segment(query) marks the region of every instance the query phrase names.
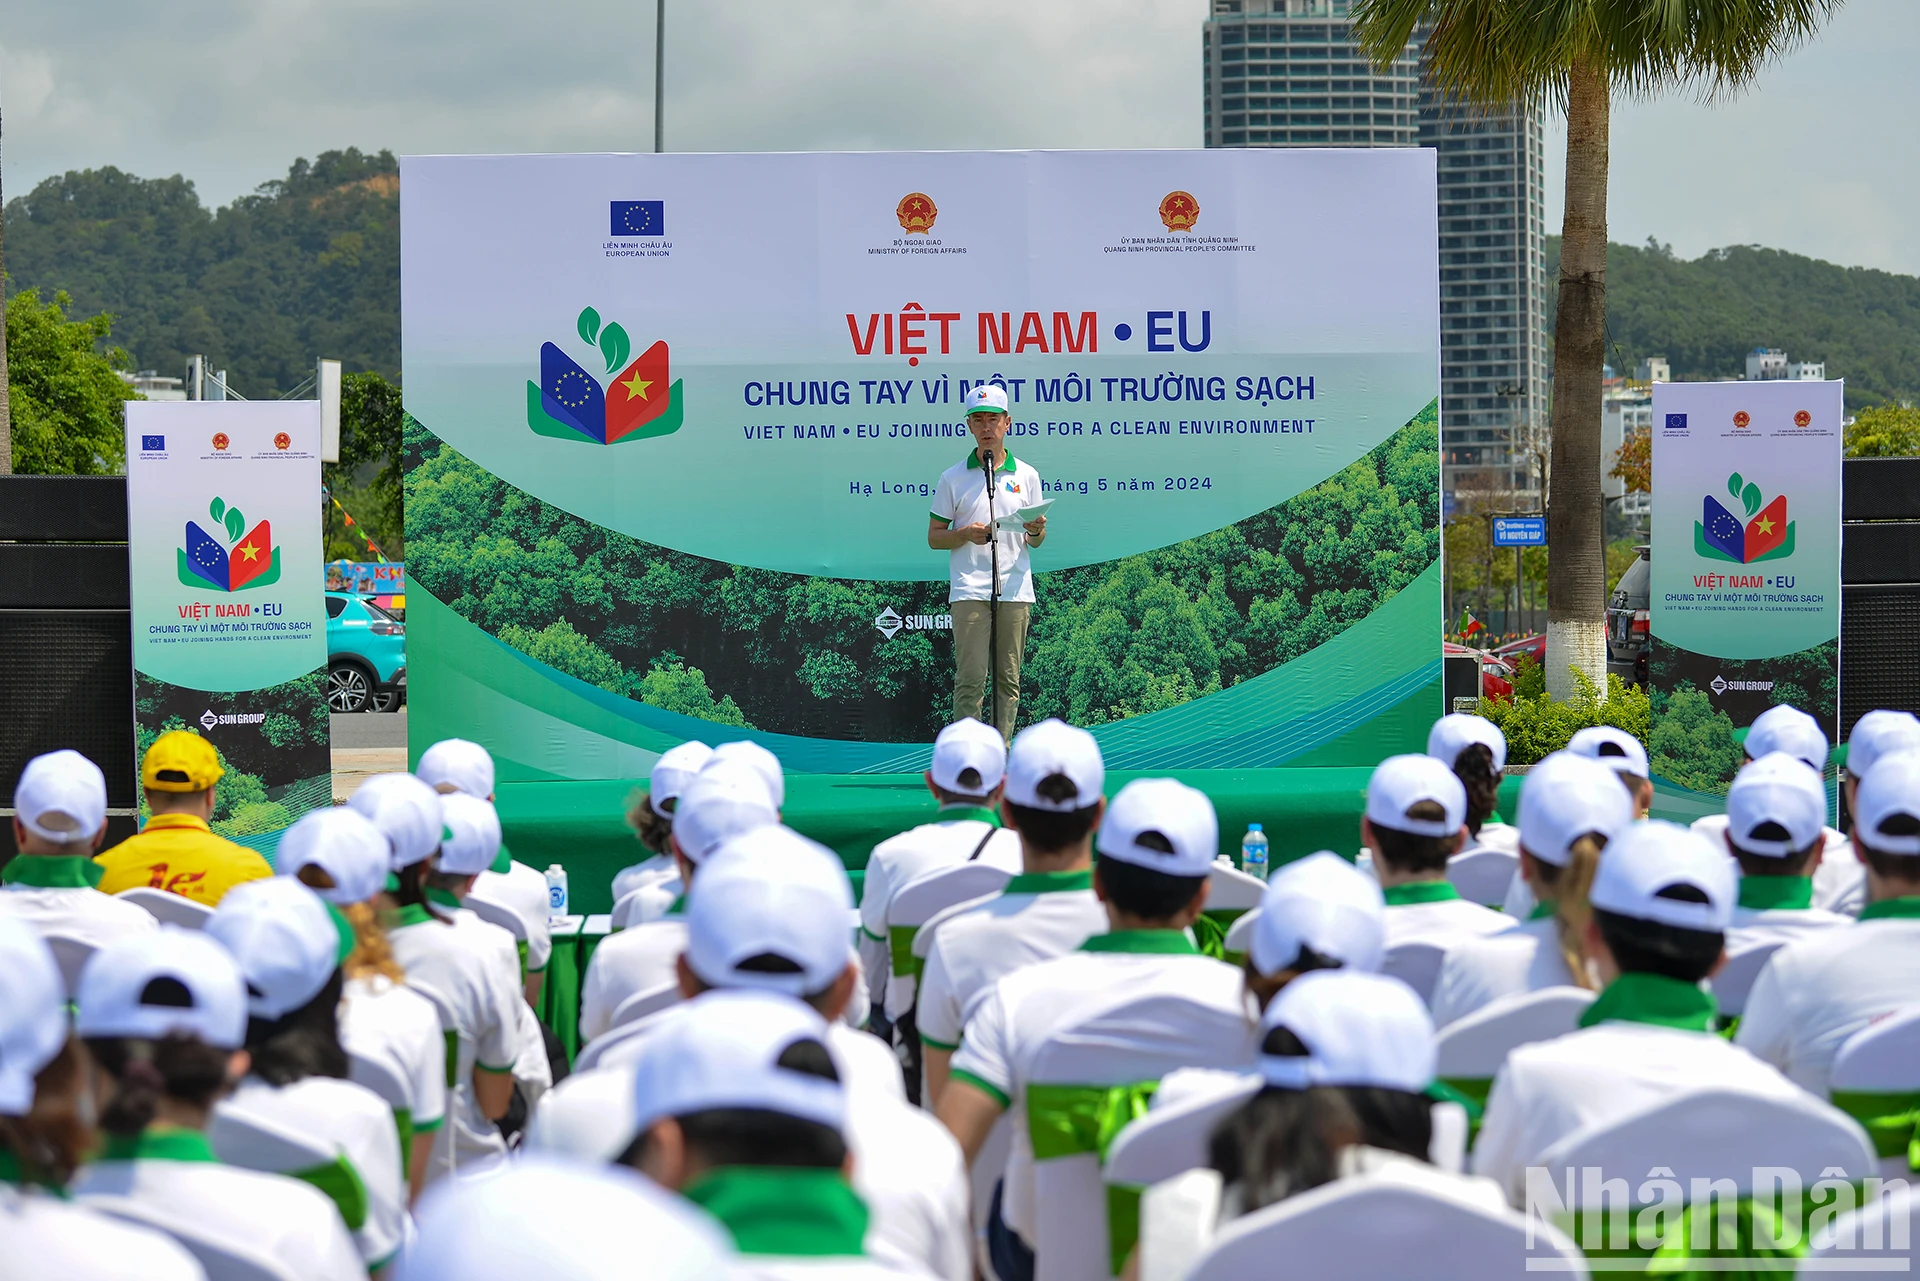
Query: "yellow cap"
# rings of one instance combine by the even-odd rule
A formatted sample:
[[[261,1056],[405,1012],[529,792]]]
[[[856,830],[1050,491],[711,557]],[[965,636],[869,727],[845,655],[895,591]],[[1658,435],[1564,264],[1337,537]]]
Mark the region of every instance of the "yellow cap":
[[[143,759],[141,775],[143,787],[153,790],[186,793],[203,791],[214,786],[223,775],[215,750],[205,738],[185,730],[174,730],[160,736],[148,750]]]

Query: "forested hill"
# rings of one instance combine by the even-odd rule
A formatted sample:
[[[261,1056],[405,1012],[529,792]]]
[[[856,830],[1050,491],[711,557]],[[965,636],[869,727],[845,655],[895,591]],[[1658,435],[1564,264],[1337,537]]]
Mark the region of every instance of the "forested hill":
[[[1641,249],[1613,243],[1608,250],[1609,360],[1617,371],[1631,377],[1635,364],[1649,356],[1666,356],[1676,380],[1725,378],[1744,374],[1746,354],[1756,346],[1784,348],[1795,360],[1825,360],[1829,377],[1846,379],[1849,408],[1891,402],[1920,402],[1920,278],[1864,268],[1848,268],[1782,251],[1747,245],[1716,249],[1688,262],[1652,241]],[[1557,279],[1559,241],[1548,238],[1549,329],[1552,321],[1552,282]]]
[[[142,179],[109,167],[50,178],[5,205],[5,260],[9,294],[35,286],[46,299],[60,289],[72,295],[75,316],[114,313],[112,342],[127,348],[136,367],[179,377],[189,356],[203,353],[247,399],[270,398],[301,383],[321,355],[340,358],[347,371],[372,370],[397,378],[399,371],[399,265],[398,166],[391,152],[369,155],[350,149],[296,161],[285,176],[218,210],[207,210],[185,177]]]

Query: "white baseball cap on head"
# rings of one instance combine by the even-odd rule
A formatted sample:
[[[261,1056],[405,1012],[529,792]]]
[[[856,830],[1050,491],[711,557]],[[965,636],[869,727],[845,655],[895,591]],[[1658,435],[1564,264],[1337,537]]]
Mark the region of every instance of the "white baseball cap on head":
[[[948,725],[941,730],[935,741],[930,768],[934,783],[945,791],[961,795],[985,797],[1006,777],[1007,745],[997,730],[978,720],[969,718]],[[970,768],[979,776],[977,782],[971,784],[961,783],[959,775]]]
[[[677,1195],[620,1166],[531,1154],[482,1179],[442,1179],[425,1192],[417,1214],[418,1236],[397,1262],[396,1281],[522,1281],[533,1276],[579,1281],[634,1273],[637,1248],[644,1251],[644,1274],[652,1281],[696,1281],[732,1275],[732,1243],[712,1219]]]
[[[422,755],[414,772],[418,778],[442,793],[449,787],[454,791],[483,800],[493,796],[496,768],[490,754],[481,744],[456,738],[442,740],[429,747]]]
[[[1376,767],[1369,779],[1365,815],[1373,825],[1423,836],[1445,838],[1458,832],[1465,821],[1466,801],[1465,787],[1449,765],[1423,753],[1391,756]],[[1441,819],[1419,819],[1408,816],[1410,808],[1427,801],[1438,803],[1445,813]]]
[[[1517,819],[1520,845],[1535,858],[1556,867],[1564,867],[1572,860],[1572,846],[1585,836],[1595,833],[1609,842],[1634,821],[1633,802],[1610,770],[1594,758],[1561,750],[1546,757],[1525,775],[1518,804]]]
[[[389,847],[389,869],[395,871],[429,859],[439,846],[443,830],[441,795],[411,773],[394,772],[374,775],[363,782],[347,802],[349,806],[370,820],[386,837]]]
[[[1483,745],[1490,750],[1494,772],[1504,771],[1507,752],[1506,742],[1501,730],[1486,718],[1470,713],[1449,713],[1435,722],[1429,733],[1426,754],[1440,760],[1451,769],[1456,765],[1460,753],[1470,746]]]
[[[278,1019],[304,1007],[319,994],[353,947],[352,928],[311,889],[286,875],[244,882],[225,893],[204,932],[227,949],[239,966],[247,991],[248,1014],[267,1020]]]
[[[1252,924],[1248,958],[1261,974],[1270,976],[1295,965],[1303,947],[1353,970],[1378,971],[1384,957],[1384,899],[1378,881],[1335,853],[1323,850],[1291,863],[1275,872],[1264,892],[1260,909]]]
[[[778,804],[769,793],[764,775],[747,761],[720,759],[716,758],[703,768],[677,800],[673,818],[672,839],[684,855],[696,865],[701,864],[729,837],[779,822]]]
[[[31,1110],[35,1095],[37,1074],[57,1056],[69,1036],[65,984],[48,946],[35,928],[12,916],[0,912],[0,975],[4,975],[5,999],[0,1001],[0,1116],[24,1116]]]
[[[785,798],[783,769],[778,758],[771,750],[751,741],[741,740],[722,744],[714,748],[704,769],[722,762],[746,764],[761,776],[776,809],[783,808]]]
[[[654,813],[663,818],[671,818],[673,812],[666,807],[667,802],[676,800],[714,753],[714,749],[702,742],[690,740],[668,749],[656,759],[649,776],[649,804]]]
[[[775,993],[738,989],[708,992],[682,1007],[675,1017],[647,1037],[635,1060],[636,1133],[645,1133],[657,1120],[717,1109],[764,1110],[843,1129],[846,1107],[842,1082],[780,1065],[779,1060],[797,1043],[810,1040],[826,1048],[829,1032],[823,1018],[801,1002]]]
[[[1009,408],[1008,396],[1004,388],[994,383],[982,383],[968,390],[963,399],[964,415],[979,413],[1006,413]]]
[[[1212,803],[1205,794],[1172,778],[1153,778],[1130,781],[1116,794],[1099,827],[1094,846],[1100,855],[1176,877],[1208,876],[1218,850],[1218,821]]]
[[[1417,993],[1401,980],[1376,973],[1343,969],[1313,971],[1290,982],[1269,1004],[1261,1019],[1263,1034],[1284,1028],[1296,1036],[1309,1052],[1304,1056],[1260,1053],[1259,1072],[1273,1086],[1300,1090],[1316,1086],[1374,1087],[1418,1093],[1432,1085],[1437,1065],[1434,1023]]]
[[[1893,752],[1880,756],[1857,786],[1854,808],[1854,842],[1877,852],[1908,856],[1920,855],[1920,832],[1890,832],[1881,830],[1888,820],[1900,817],[1920,819],[1920,749]]]
[[[1730,927],[1737,896],[1737,866],[1727,853],[1688,828],[1660,820],[1632,823],[1610,843],[1598,866],[1588,897],[1594,909],[1678,928],[1723,933]],[[1689,885],[1706,896],[1705,903],[1663,896],[1661,892]]]
[[[389,843],[380,829],[358,811],[341,805],[310,811],[283,833],[274,857],[278,875],[293,877],[309,864],[325,871],[334,883],[332,888],[315,890],[323,899],[340,906],[369,901],[383,890],[389,870]]]
[[[15,813],[26,830],[43,840],[63,844],[90,842],[106,821],[107,795],[103,773],[95,763],[73,749],[63,749],[30,759],[21,774],[14,793]]]
[[[1824,730],[1815,718],[1793,706],[1780,703],[1765,710],[1744,730],[1735,730],[1734,737],[1742,744],[1747,755],[1755,761],[1772,752],[1781,752],[1804,762],[1817,773],[1823,773],[1828,760],[1830,745]]]
[[[1071,812],[1090,807],[1100,799],[1105,781],[1103,758],[1093,735],[1053,717],[1024,729],[1014,739],[1007,759],[1005,798],[1017,805],[1057,812]],[[1046,799],[1036,790],[1042,781],[1054,775],[1062,775],[1073,784],[1073,794],[1061,800]]]
[[[442,819],[444,828],[435,867],[438,872],[454,876],[477,875],[490,869],[498,854],[502,838],[500,821],[492,803],[465,793],[457,792],[442,797]]]
[[[1596,760],[1617,774],[1632,774],[1644,779],[1650,777],[1649,760],[1644,746],[1637,738],[1623,730],[1610,726],[1591,726],[1577,731],[1568,742],[1566,751]]]
[[[1848,772],[1858,779],[1863,779],[1882,756],[1920,747],[1920,719],[1909,712],[1877,709],[1866,713],[1856,722],[1841,750],[1843,762]]]
[[[850,883],[840,859],[831,850],[783,826],[772,825],[728,838],[712,855],[689,894],[686,915],[688,965],[701,980],[713,988],[758,988],[797,997],[821,992],[842,976],[850,962],[848,922],[854,905]],[[788,973],[740,968],[743,962],[767,955],[782,958],[796,967]]]
[[[1727,835],[1742,852],[1783,858],[1801,851],[1822,837],[1827,811],[1825,788],[1819,774],[1803,759],[1783,751],[1773,751],[1741,767],[1726,796]],[[1785,830],[1783,836],[1757,836],[1754,829],[1769,822]]]
[[[163,924],[159,930],[121,937],[97,951],[83,969],[78,986],[76,1032],[83,1037],[119,1037],[157,1040],[171,1033],[183,1033],[219,1049],[239,1049],[244,1045],[248,1018],[247,988],[237,962],[224,946],[208,934]]]

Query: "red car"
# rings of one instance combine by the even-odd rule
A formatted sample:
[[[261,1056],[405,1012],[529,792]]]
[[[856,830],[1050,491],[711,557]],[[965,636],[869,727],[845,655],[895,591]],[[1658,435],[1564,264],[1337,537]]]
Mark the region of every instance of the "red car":
[[[1534,662],[1544,666],[1546,659],[1546,642],[1543,634],[1537,634],[1496,647],[1492,653],[1517,669],[1518,660],[1523,655],[1531,658]]]

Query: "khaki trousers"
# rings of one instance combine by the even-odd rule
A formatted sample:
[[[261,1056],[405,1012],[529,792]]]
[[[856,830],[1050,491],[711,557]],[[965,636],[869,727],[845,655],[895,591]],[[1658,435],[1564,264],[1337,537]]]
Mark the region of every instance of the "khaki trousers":
[[[956,677],[951,720],[979,719],[986,690],[990,641],[990,604],[985,601],[951,601],[956,662]],[[998,652],[994,660],[999,679],[993,722],[1005,738],[1011,739],[1019,702],[1020,676],[1031,603],[1001,601],[998,606]]]

